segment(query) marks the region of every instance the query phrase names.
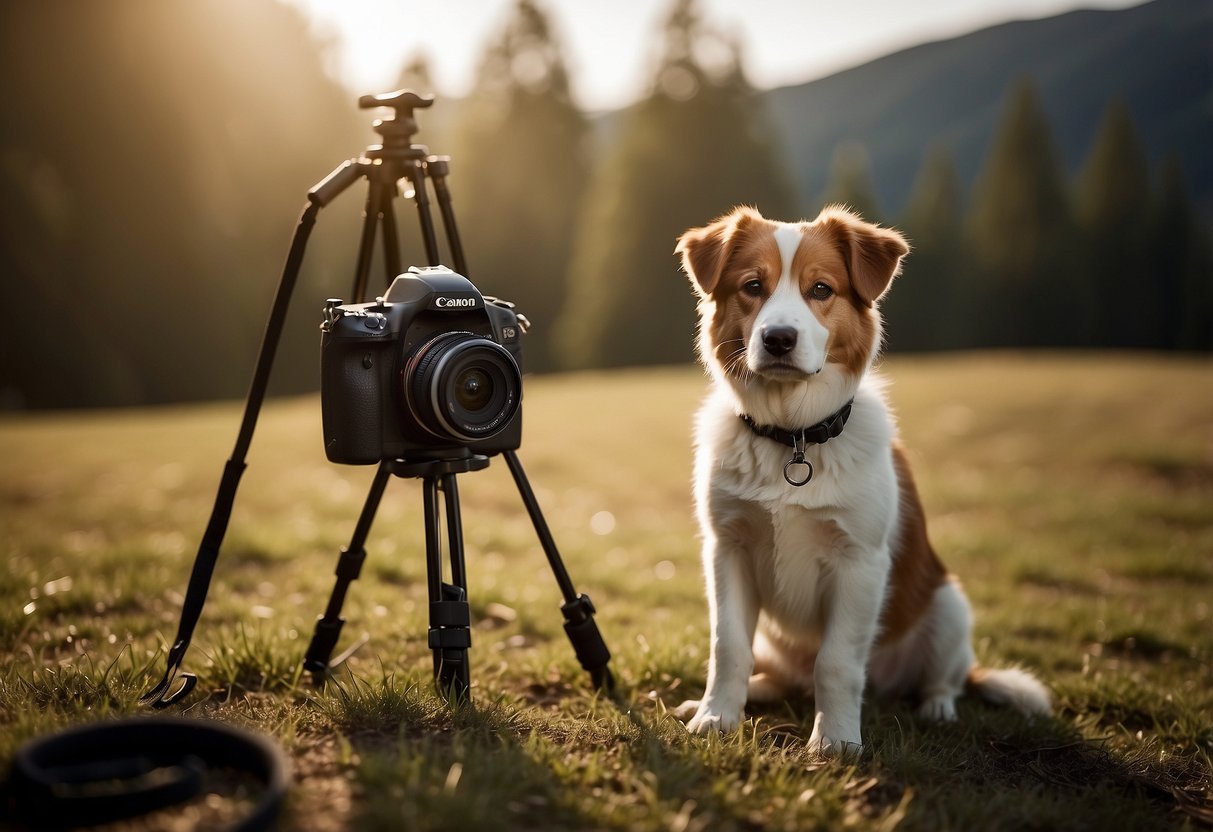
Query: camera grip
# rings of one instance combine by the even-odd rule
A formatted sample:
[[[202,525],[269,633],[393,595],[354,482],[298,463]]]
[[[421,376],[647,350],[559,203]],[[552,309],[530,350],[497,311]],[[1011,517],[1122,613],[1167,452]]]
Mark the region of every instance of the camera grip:
[[[325,345],[322,355],[321,397],[323,429],[326,455],[329,461],[346,464],[377,464],[382,458],[383,412],[382,396],[386,393],[385,365],[387,357],[383,349],[364,343],[336,342]]]

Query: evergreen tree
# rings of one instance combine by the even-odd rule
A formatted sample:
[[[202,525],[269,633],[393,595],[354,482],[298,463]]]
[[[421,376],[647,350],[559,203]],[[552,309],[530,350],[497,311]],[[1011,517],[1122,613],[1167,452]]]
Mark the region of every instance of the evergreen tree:
[[[985,346],[1073,344],[1078,336],[1072,319],[1075,310],[1091,309],[1092,300],[1074,274],[1075,240],[1061,172],[1046,121],[1032,81],[1024,78],[1013,87],[990,150],[975,181],[967,236],[982,271],[979,280],[978,337]]]
[[[61,322],[49,328],[30,315],[0,329],[0,396],[11,406],[117,405],[243,395],[289,237],[308,188],[365,143],[366,129],[354,110],[352,97],[325,73],[320,49],[300,11],[271,0],[214,0],[205,4],[126,0],[102,4],[66,1],[53,4],[0,3],[0,75],[21,85],[0,113],[0,290]],[[341,239],[341,208],[315,236],[274,374],[278,389],[315,389],[317,302],[335,289],[322,275],[348,280],[348,249],[330,251],[325,239]]]
[[[963,187],[952,155],[944,145],[936,145],[928,150],[913,186],[905,209],[904,224],[907,229],[913,229],[918,246],[938,246],[949,242],[960,233],[964,208]]]
[[[1152,204],[1149,226],[1150,269],[1145,276],[1153,278],[1151,289],[1160,299],[1161,312],[1151,344],[1166,348],[1208,352],[1213,349],[1213,244],[1187,194],[1184,175],[1176,156],[1170,153],[1163,161],[1158,192]]]
[[[859,141],[852,140],[839,143],[833,152],[830,176],[819,203],[819,208],[831,204],[843,204],[869,221],[878,222],[882,219],[872,181],[871,159],[866,149]]]
[[[575,218],[588,176],[588,123],[572,101],[561,47],[547,17],[532,0],[518,0],[509,19],[482,59],[474,92],[462,105],[452,145],[452,189],[472,280],[482,291],[511,300],[533,324],[524,349],[527,370],[550,369],[553,363],[551,341],[558,313],[563,305]]]
[[[1094,328],[1088,335],[1089,343],[1105,346],[1145,347],[1153,344],[1163,316],[1161,286],[1149,286],[1148,221],[1150,190],[1148,163],[1140,140],[1124,102],[1117,100],[1109,105],[1075,187],[1075,213],[1083,234],[1084,250],[1081,268],[1095,306]]]
[[[664,25],[662,54],[647,98],[621,115],[614,138],[595,172],[576,235],[569,304],[562,316],[560,334],[566,366],[614,366],[682,362],[693,356],[694,303],[673,253],[676,238],[687,228],[702,225],[740,203],[750,203],[772,218],[791,219],[794,204],[774,149],[771,128],[741,70],[738,46],[705,24],[694,0],[679,0]]]
[[[962,227],[963,199],[962,186],[951,153],[941,145],[931,149],[925,156],[908,201],[902,225],[913,246],[913,251],[905,262],[903,273],[884,300],[887,337],[890,350],[946,349],[968,346],[974,337],[971,327],[973,296],[970,276],[964,270],[965,263]]]
[[[408,59],[402,66],[397,80],[396,89],[410,89],[422,95],[432,94],[434,90],[434,83],[429,60],[424,52],[418,52]]]

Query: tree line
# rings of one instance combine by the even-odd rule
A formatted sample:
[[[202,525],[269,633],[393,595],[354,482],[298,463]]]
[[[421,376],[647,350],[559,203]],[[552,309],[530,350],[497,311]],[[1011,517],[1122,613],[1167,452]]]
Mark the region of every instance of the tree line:
[[[1121,101],[1110,101],[1082,167],[1072,182],[1063,175],[1032,80],[1023,78],[1009,91],[1000,123],[971,194],[963,193],[946,149],[930,150],[900,221],[917,248],[906,264],[903,285],[887,297],[893,348],[919,350],[982,347],[1048,347],[1125,348],[1200,351],[1213,350],[1213,254],[1206,226],[1188,198],[1179,164],[1173,154],[1152,172],[1129,112]]]
[[[577,108],[559,35],[536,0],[519,0],[482,56],[471,95],[419,113],[422,141],[453,157],[451,183],[472,279],[486,292],[513,300],[533,322],[526,349],[528,369],[534,371],[679,362],[692,358],[693,302],[671,251],[678,233],[746,202],[775,218],[813,217],[822,204],[836,200],[906,232],[915,249],[885,305],[890,350],[1025,346],[1213,350],[1213,259],[1205,222],[1194,208],[1173,158],[1151,170],[1128,111],[1112,101],[1079,176],[1070,182],[1061,170],[1030,78],[1010,90],[983,171],[966,194],[944,144],[928,149],[909,204],[896,212],[876,203],[863,147],[841,144],[818,201],[799,204],[758,93],[745,80],[741,45],[705,20],[694,0],[675,0],[663,24],[647,95],[625,111],[593,119]],[[0,71],[20,88],[0,112],[0,285],[19,310],[0,331],[0,407],[139,404],[243,394],[291,229],[308,187],[371,140],[367,115],[325,71],[315,36],[295,9],[271,1],[213,0],[209,4],[132,0],[109,4],[58,2],[0,7]],[[362,195],[350,193],[321,213],[274,376],[280,393],[316,388],[318,309],[323,298],[341,294],[352,278]],[[399,206],[406,259],[422,260],[410,210]],[[424,59],[402,69],[401,86],[432,88]]]
[[[0,109],[0,286],[11,307],[0,333],[0,408],[145,404],[243,395],[291,231],[309,186],[367,142],[351,95],[327,76],[305,18],[277,2],[124,0],[111,3],[63,0],[52,3],[0,3],[0,72],[9,93]],[[313,242],[274,377],[278,391],[314,389],[318,375],[316,312],[326,292],[351,280],[346,238],[356,237],[356,206],[327,212]]]

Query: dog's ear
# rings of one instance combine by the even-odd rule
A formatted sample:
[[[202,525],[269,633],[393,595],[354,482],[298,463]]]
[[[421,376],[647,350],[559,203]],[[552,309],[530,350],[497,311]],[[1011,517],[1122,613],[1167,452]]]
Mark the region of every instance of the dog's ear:
[[[871,306],[886,292],[892,281],[900,272],[902,258],[910,252],[909,244],[898,231],[880,227],[839,206],[827,206],[819,217],[835,234],[856,294],[866,306]]]
[[[745,227],[763,218],[755,209],[741,206],[705,227],[690,229],[681,235],[674,252],[681,256],[682,266],[693,286],[702,296],[709,296],[717,285],[727,263],[731,252]]]

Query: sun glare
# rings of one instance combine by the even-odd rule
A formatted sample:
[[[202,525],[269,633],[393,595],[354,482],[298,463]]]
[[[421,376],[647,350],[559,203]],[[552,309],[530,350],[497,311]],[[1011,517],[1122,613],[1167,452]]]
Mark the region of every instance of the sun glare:
[[[1134,5],[1137,0],[1027,0],[945,0],[924,6],[885,0],[831,5],[790,0],[752,0],[744,5],[724,0],[703,0],[701,7],[707,17],[740,42],[745,69],[752,83],[761,88],[800,83],[924,41],[953,36],[1008,20],[1048,16],[1076,6],[1113,8]],[[286,0],[309,15],[335,41],[329,71],[358,92],[385,89],[396,82],[402,65],[421,53],[429,61],[438,94],[459,97],[470,91],[485,42],[505,21],[513,0],[464,0],[452,3],[381,0]],[[599,111],[624,107],[643,95],[651,75],[657,31],[673,0],[615,0],[611,4],[563,0],[549,0],[537,4],[551,14],[553,25],[564,47],[575,97],[584,109]]]

